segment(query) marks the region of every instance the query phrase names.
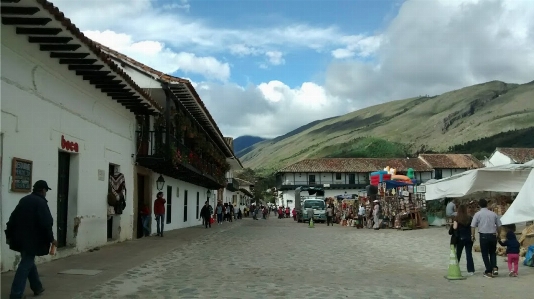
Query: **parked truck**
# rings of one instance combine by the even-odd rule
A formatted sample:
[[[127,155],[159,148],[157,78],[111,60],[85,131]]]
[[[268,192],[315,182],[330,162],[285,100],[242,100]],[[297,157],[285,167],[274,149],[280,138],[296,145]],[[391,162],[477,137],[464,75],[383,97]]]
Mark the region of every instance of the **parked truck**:
[[[311,208],[314,210],[314,214],[313,218],[314,222],[326,222],[326,207],[324,193],[324,189],[317,187],[298,187],[295,191],[295,207],[297,214],[297,222],[308,222],[309,220],[308,216],[307,209]],[[308,195],[301,195],[301,192],[308,192]]]

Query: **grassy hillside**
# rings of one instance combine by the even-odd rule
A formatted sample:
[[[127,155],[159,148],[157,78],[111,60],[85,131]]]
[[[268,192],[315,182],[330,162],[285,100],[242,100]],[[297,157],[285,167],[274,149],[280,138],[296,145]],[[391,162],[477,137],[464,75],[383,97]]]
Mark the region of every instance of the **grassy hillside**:
[[[486,137],[490,137],[503,132],[534,127],[534,82],[521,85],[493,81],[487,83],[471,86],[432,97],[420,97],[394,101],[363,109],[341,116],[314,122],[277,138],[255,144],[241,159],[246,167],[268,171],[275,170],[308,157],[347,156],[360,157],[370,155],[398,156],[425,151],[446,152],[450,147]]]
[[[257,143],[266,140],[265,138],[254,136],[241,136],[234,139],[233,143],[234,149],[235,154],[236,153],[237,157],[241,157],[247,153],[249,152],[248,148]]]

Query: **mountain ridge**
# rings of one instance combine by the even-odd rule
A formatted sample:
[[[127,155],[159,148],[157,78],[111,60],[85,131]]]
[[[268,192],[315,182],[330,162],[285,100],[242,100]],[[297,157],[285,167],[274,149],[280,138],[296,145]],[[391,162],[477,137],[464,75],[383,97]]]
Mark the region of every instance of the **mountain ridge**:
[[[246,149],[249,148],[255,144],[263,141],[268,139],[257,136],[243,135],[245,136],[240,136],[234,139],[233,141],[234,151],[236,155],[238,158],[242,156],[247,153]]]
[[[273,139],[260,142],[250,147],[247,153],[240,157],[246,167],[272,171],[306,158],[315,157],[326,157],[336,152],[336,156],[343,156],[340,147],[357,149],[358,155],[364,155],[365,142],[379,142],[385,153],[404,152],[384,148],[398,146],[406,148],[405,153],[415,153],[427,151],[443,152],[456,145],[505,132],[533,127],[534,120],[534,86],[531,82],[524,84],[514,84],[497,81],[490,81],[432,96],[422,96],[392,101],[351,112],[347,114],[312,122]]]

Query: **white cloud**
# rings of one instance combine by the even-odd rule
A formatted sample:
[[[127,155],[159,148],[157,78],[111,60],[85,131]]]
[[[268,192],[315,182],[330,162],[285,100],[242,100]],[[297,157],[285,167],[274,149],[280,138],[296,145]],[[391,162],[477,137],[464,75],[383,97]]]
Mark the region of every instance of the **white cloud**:
[[[272,65],[281,65],[285,63],[282,52],[278,51],[267,51],[265,54]]]
[[[198,86],[197,90],[223,131],[235,137],[247,134],[268,137],[276,137],[302,125],[316,120],[331,117],[346,112],[348,106],[346,102],[329,94],[324,88],[314,83],[306,82],[296,88],[292,88],[279,81],[272,81],[255,86],[242,87],[234,84],[224,85],[209,83],[203,83]]]
[[[398,14],[377,40],[369,39],[355,40],[356,44],[363,43],[372,47],[378,45],[375,58],[371,62],[351,61],[334,61],[327,70],[325,84],[328,91],[338,96],[351,98],[359,106],[425,94],[436,94],[474,84],[495,80],[519,83],[525,83],[534,80],[534,2],[527,0],[467,0],[451,1],[447,0],[433,1],[410,0],[403,3]],[[349,56],[348,52],[339,51],[332,55]]]
[[[253,47],[248,46],[244,44],[235,44],[228,47],[231,53],[235,55],[240,56],[256,55],[262,52]]]
[[[382,42],[383,37],[379,35],[377,36],[348,36],[341,38],[346,47],[336,49],[331,52],[333,57],[340,59],[353,57],[357,55],[363,57],[367,57],[375,53],[379,48]]]
[[[365,38],[360,35],[355,36],[345,33],[336,26],[318,27],[303,23],[297,23],[286,25],[276,25],[268,28],[262,27],[253,27],[245,29],[237,28],[226,28],[211,24],[206,20],[189,16],[178,11],[158,6],[156,1],[146,0],[119,0],[109,1],[99,0],[87,1],[55,0],[54,3],[80,27],[85,30],[110,31],[133,34],[146,40],[156,40],[177,48],[187,48],[196,53],[198,51],[214,53],[227,52],[237,55],[260,55],[277,48],[291,49],[295,51],[302,49],[324,50],[329,51],[339,47],[352,47],[349,43],[354,38]],[[359,48],[353,48],[352,51],[359,55]],[[366,48],[362,54],[368,55],[370,50]]]
[[[190,5],[188,0],[180,0],[178,3],[176,2],[168,4],[163,5],[163,8],[168,10],[169,9],[180,9],[189,12],[190,8]]]
[[[223,81],[227,81],[230,76],[230,67],[228,63],[223,63],[212,57],[201,57],[189,52],[176,52],[166,47],[163,43],[156,41],[144,41],[134,42],[131,35],[117,33],[107,30],[102,32],[98,31],[84,31],[83,33],[88,37],[96,41],[160,71],[171,74],[177,71],[202,75],[209,79],[214,79]]]
[[[305,82],[293,87],[272,77],[257,85],[241,86],[231,83],[196,82],[195,86],[224,133],[235,137],[246,134],[272,137],[283,134],[309,122],[341,114],[377,103],[423,94],[436,94],[469,85],[494,80],[522,83],[534,80],[534,3],[530,0],[408,0],[403,2],[398,13],[382,31],[365,34],[343,32],[335,26],[320,27],[303,24],[278,25],[268,28],[223,28],[175,11],[168,12],[154,6],[154,2],[149,0],[127,1],[121,0],[100,2],[56,0],[55,4],[82,29],[96,31],[105,44],[159,70],[170,73],[179,69],[191,73],[201,73],[211,78],[228,79],[230,74],[230,66],[213,58],[219,53],[230,53],[236,56],[258,56],[258,66],[265,68],[288,59],[289,53],[311,48],[334,58],[317,82]],[[173,49],[187,49],[185,53]]]

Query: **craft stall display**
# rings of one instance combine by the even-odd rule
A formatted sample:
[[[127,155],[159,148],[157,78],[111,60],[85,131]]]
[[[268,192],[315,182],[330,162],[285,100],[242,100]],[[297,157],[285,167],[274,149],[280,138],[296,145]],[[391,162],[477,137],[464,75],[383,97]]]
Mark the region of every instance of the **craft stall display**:
[[[382,223],[382,227],[402,229],[426,228],[428,225],[422,214],[425,210],[426,204],[423,196],[414,194],[414,186],[416,182],[414,179],[414,171],[410,168],[405,175],[398,174],[395,168],[386,167],[384,170],[378,171],[371,174],[371,183],[378,187],[378,192],[377,199],[381,205],[383,218]],[[369,202],[366,208],[371,209],[371,205]]]

